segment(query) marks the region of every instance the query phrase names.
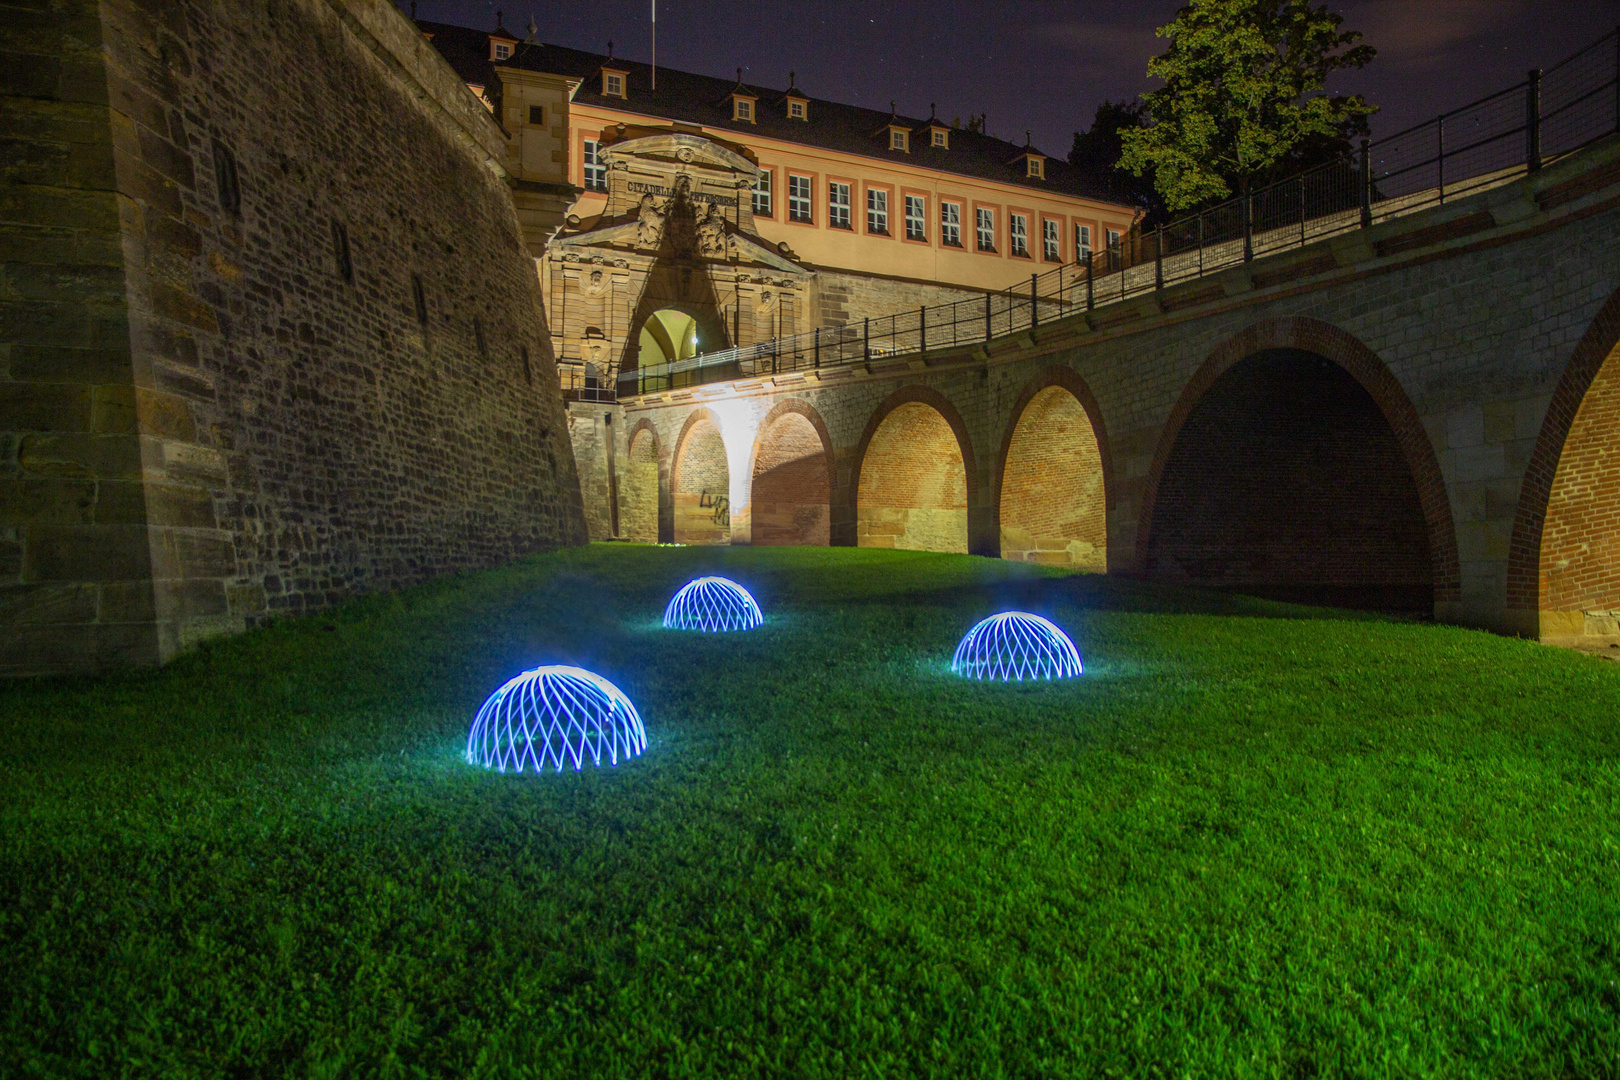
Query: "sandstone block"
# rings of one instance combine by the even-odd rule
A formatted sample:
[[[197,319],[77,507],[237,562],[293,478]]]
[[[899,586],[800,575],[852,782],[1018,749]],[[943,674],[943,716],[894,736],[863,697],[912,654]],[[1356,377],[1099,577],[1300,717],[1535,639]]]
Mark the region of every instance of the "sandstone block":
[[[88,434],[27,435],[20,442],[18,461],[24,471],[44,476],[138,480],[142,474],[141,450],[137,439],[127,435],[107,436]]]
[[[141,580],[150,576],[152,562],[147,529],[141,526],[119,525],[89,525],[67,526],[30,524],[25,529],[25,557],[21,576],[25,582],[106,582]]]
[[[37,479],[24,477],[0,479],[0,525],[49,524],[90,524],[94,518],[96,499],[96,485],[93,481],[64,479]]]

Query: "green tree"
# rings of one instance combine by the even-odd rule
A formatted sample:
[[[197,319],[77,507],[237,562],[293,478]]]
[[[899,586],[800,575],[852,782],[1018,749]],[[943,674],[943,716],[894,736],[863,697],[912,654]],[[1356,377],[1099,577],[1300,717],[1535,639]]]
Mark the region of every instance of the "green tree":
[[[1118,167],[1123,151],[1122,132],[1146,126],[1149,122],[1146,104],[1140,101],[1113,102],[1105,100],[1098,105],[1090,128],[1083,132],[1075,131],[1068,161],[1101,186],[1102,193],[1117,201],[1145,211],[1145,221],[1155,223],[1166,218],[1166,209],[1154,186],[1151,167],[1142,175],[1133,175]]]
[[[1351,138],[1367,131],[1367,117],[1376,109],[1358,96],[1334,96],[1322,92],[1330,75],[1339,69],[1363,67],[1377,54],[1355,31],[1341,31],[1342,17],[1306,0],[1194,0],[1157,34],[1170,40],[1169,50],[1149,62],[1149,75],[1163,80],[1164,86],[1142,96],[1153,121],[1150,126],[1123,130],[1120,167],[1140,176],[1151,169],[1156,187],[1170,210],[1181,210],[1218,200],[1267,179],[1279,166],[1297,166],[1347,147]]]

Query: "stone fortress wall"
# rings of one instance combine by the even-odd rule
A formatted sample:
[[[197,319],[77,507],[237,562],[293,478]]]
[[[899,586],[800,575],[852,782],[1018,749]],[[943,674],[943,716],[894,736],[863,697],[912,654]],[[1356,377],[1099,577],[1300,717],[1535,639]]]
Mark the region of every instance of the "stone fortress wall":
[[[1,104],[7,136],[0,196],[0,674],[63,672],[163,661],[204,637],[240,630],[274,613],[311,611],[351,595],[585,540],[580,489],[534,273],[505,179],[503,133],[409,21],[385,0],[297,0],[241,4],[207,0],[60,0],[50,5],[0,0]]]

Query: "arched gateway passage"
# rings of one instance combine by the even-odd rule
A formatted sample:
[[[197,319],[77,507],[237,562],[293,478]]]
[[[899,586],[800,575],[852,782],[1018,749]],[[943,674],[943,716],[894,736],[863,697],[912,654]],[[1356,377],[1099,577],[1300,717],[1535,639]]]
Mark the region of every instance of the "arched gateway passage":
[[[825,545],[829,544],[831,483],[826,442],[813,413],[790,402],[778,407],[762,426],[756,450],[751,492],[752,542],[757,545]]]
[[[916,400],[902,402],[887,413],[867,443],[861,459],[856,505],[857,541],[859,546],[966,553],[968,549],[968,497],[965,466],[956,433],[942,414],[931,405]]]
[[[1002,474],[999,513],[1001,555],[1008,559],[1069,566],[1099,572],[1106,571],[1106,491],[1101,450],[1090,416],[1075,393],[1061,385],[1050,385],[1036,391],[1024,406],[1008,438]]]
[[[697,319],[687,312],[670,307],[652,312],[643,322],[638,341],[638,366],[643,369],[696,356],[699,348],[699,327]]]
[[[1153,578],[1304,601],[1428,613],[1433,611],[1435,585],[1429,533],[1417,484],[1391,424],[1369,391],[1345,369],[1315,353],[1296,348],[1262,349],[1231,366],[1207,385],[1182,423],[1158,481],[1147,542],[1147,570]]]
[[[718,427],[706,410],[701,410],[689,420],[677,446],[672,474],[673,538],[676,543],[700,545],[730,544],[730,475],[725,446]]]

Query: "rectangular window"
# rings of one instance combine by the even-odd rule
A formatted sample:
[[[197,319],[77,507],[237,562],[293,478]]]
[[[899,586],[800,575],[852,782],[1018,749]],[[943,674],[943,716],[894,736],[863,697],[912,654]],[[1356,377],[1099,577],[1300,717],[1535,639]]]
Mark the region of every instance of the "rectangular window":
[[[868,188],[867,195],[867,232],[885,235],[889,234],[888,192],[878,189]]]
[[[1020,214],[1010,214],[1009,218],[1010,226],[1010,234],[1011,254],[1020,257],[1029,257],[1027,226],[1027,216]]]
[[[624,82],[622,74],[606,73],[604,77],[604,87],[603,92],[605,96],[615,96],[624,97]]]
[[[347,231],[344,223],[334,218],[331,222],[335,260],[340,277],[346,282],[352,284],[354,280],[353,268]]]
[[[891,129],[891,150],[908,151],[908,132],[898,129]]]
[[[1107,244],[1109,249],[1115,251],[1119,250],[1121,246],[1121,232],[1111,229],[1106,231]]]
[[[978,250],[988,252],[995,252],[995,239],[994,212],[987,208],[976,208],[976,237]]]
[[[1075,225],[1075,248],[1077,255],[1077,263],[1089,258],[1092,252],[1090,227],[1085,225]]]
[[[215,168],[216,188],[220,208],[227,213],[234,214],[240,211],[241,203],[238,173],[234,153],[216,138],[212,142],[213,159]]]
[[[906,195],[904,199],[906,238],[910,240],[926,241],[926,202],[924,196]]]
[[[544,107],[537,105],[531,105],[529,108],[529,123],[532,125],[544,125]]]
[[[848,229],[852,228],[850,192],[850,185],[846,183],[829,182],[829,226],[836,228]]]
[[[948,202],[941,202],[941,243],[948,246],[961,247],[961,208],[960,204]]]
[[[773,208],[772,171],[761,169],[752,190],[753,202],[753,211],[755,215],[768,217],[773,215]]]
[[[1056,262],[1061,261],[1061,253],[1060,226],[1058,222],[1046,218],[1043,222],[1043,233],[1044,255],[1046,260]]]
[[[606,170],[599,157],[599,142],[592,140],[585,140],[583,144],[584,184],[586,190],[607,191]]]
[[[932,130],[932,146],[936,148],[948,148],[948,133],[942,129],[936,128]]]
[[[414,310],[419,323],[425,327],[428,323],[429,316],[426,302],[424,284],[420,276],[413,273],[410,278]]]
[[[493,54],[493,59],[497,61],[508,59],[512,54],[512,45],[501,42],[494,43]]]
[[[806,117],[805,102],[797,100],[790,100],[788,104],[788,116],[792,119],[804,120]]]
[[[811,222],[811,180],[806,176],[789,175],[789,220],[803,222]]]
[[[738,121],[749,122],[753,122],[753,102],[749,100],[738,97],[735,101],[735,112],[734,119]]]
[[[1030,157],[1025,160],[1027,160],[1027,176],[1030,178],[1044,178],[1044,162],[1042,158]]]

